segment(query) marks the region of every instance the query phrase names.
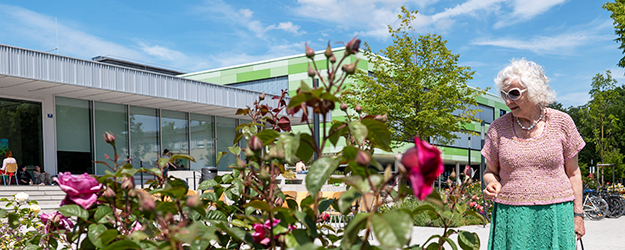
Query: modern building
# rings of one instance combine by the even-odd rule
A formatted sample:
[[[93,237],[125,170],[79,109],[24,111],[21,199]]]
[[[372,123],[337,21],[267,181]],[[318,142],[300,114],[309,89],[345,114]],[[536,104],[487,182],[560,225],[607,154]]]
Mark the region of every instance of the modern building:
[[[9,46],[0,45],[0,153],[3,159],[6,151],[11,150],[19,165],[40,166],[53,175],[62,172],[104,174],[108,168],[93,161],[111,162],[105,158],[114,156],[113,148],[104,141],[102,134],[109,131],[116,136],[117,153],[122,160],[129,158],[135,166],[152,166],[166,148],[174,153],[191,154],[198,163],[179,162],[186,168],[198,170],[203,167],[215,166],[217,152],[226,151],[233,143],[236,128],[244,117],[234,115],[236,110],[251,105],[260,92],[173,76],[177,71],[148,66],[142,68],[127,62],[111,63],[111,58],[93,58],[104,62],[84,60]],[[218,163],[219,170],[227,170],[227,166],[234,162],[234,156],[229,154]],[[269,95],[268,101],[274,102]]]
[[[287,89],[290,96],[294,96],[302,81],[312,87],[312,81],[307,72],[310,60],[304,54],[296,55],[240,65],[186,74],[180,76],[190,79],[275,94],[279,94],[282,89]],[[468,135],[464,133],[458,133],[459,138],[450,144],[442,145],[436,145],[443,151],[443,159],[446,166],[446,171],[445,175],[449,175],[453,170],[459,171],[460,167],[470,164],[477,170],[481,160],[480,152],[481,146],[481,139],[479,135]],[[496,95],[488,93],[475,99],[479,106],[471,108],[480,110],[476,116],[484,122],[484,130],[488,129],[489,124],[497,118],[509,111],[502,99]],[[342,63],[346,64],[353,63],[359,58],[358,68],[371,72],[373,67],[362,54],[351,56]],[[315,60],[319,69],[325,74],[327,60],[322,51],[318,51]],[[393,163],[395,153],[381,152],[376,154],[377,159],[384,163]],[[481,123],[475,122],[464,126],[466,130],[473,131],[479,134],[482,128]],[[336,147],[327,147],[324,152],[329,154],[339,151],[344,144],[339,143]],[[334,112],[331,119],[344,119],[344,112]],[[402,152],[414,145],[406,144],[403,148],[396,149],[395,152]],[[334,50],[335,55],[343,56],[344,48]],[[294,127],[294,131],[309,130],[303,126]],[[358,84],[350,79],[346,84]]]

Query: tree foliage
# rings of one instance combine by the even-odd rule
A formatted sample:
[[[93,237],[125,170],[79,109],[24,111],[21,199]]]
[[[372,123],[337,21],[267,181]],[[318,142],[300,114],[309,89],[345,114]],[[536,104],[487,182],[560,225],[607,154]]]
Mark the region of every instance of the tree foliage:
[[[625,55],[625,0],[616,0],[612,4],[611,2],[605,3],[602,7],[607,10],[611,12],[611,17],[614,21],[615,34],[618,36],[615,40],[616,42],[620,43],[619,49],[622,49]],[[625,67],[625,57],[622,57],[617,65],[620,67]]]
[[[430,34],[416,36],[411,24],[415,18],[417,11],[409,11],[402,6],[401,25],[395,29],[389,25],[389,31],[393,39],[393,44],[382,50],[377,54],[373,53],[369,46],[365,44],[364,54],[373,66],[372,74],[360,71],[356,76],[358,83],[347,97],[347,102],[354,107],[359,102],[363,108],[363,112],[371,114],[381,114],[388,113],[388,125],[392,131],[394,141],[410,141],[416,136],[444,143],[456,138],[455,132],[463,131],[462,124],[474,121],[475,109],[468,109],[472,105],[477,105],[474,97],[486,92],[466,86],[467,81],[471,79],[474,72],[467,66],[458,66],[459,54],[453,54],[446,46],[446,42],[440,35]]]

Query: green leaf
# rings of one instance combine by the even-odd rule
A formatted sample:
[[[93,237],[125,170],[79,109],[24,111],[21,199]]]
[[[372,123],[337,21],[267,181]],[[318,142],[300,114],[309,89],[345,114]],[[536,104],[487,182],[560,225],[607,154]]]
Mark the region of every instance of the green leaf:
[[[234,147],[228,147],[229,151],[230,152],[236,156],[239,156],[241,152],[241,148],[237,146],[232,146]]]
[[[251,245],[253,245],[254,241],[251,235],[246,230],[236,227],[229,227],[227,226],[223,223],[219,223],[215,225],[215,226],[220,229],[227,233],[230,236],[237,240],[242,241]]]
[[[464,214],[467,210],[467,204],[465,203],[463,203],[456,206],[457,213],[458,212],[462,214]]]
[[[339,211],[344,214],[349,211],[351,211],[350,209],[355,202],[362,196],[361,192],[355,188],[352,188],[342,194],[338,201]]]
[[[65,205],[59,208],[58,211],[63,215],[67,217],[77,216],[78,217],[83,219],[84,220],[88,220],[89,215],[88,211],[77,205],[73,204],[69,205]]]
[[[466,210],[464,214],[468,216],[471,216],[476,218],[482,221],[483,223],[484,221],[485,220],[483,216],[475,211],[471,210]]]
[[[299,148],[297,150],[296,156],[305,162],[308,162],[310,159],[314,154],[314,148],[310,145],[315,145],[315,140],[308,134],[299,134],[300,136]]]
[[[299,212],[295,212],[295,216],[298,220],[298,221],[306,226],[312,238],[316,238],[317,236],[317,228],[314,220],[307,213],[297,211]]]
[[[20,226],[19,215],[18,215],[14,213],[9,213],[8,216],[9,222],[9,226],[14,229]]]
[[[308,190],[311,194],[317,194],[321,189],[322,185],[326,182],[329,177],[337,168],[339,164],[339,160],[326,157],[325,158],[321,158],[315,161],[310,168],[310,169],[306,176],[306,186]]]
[[[346,123],[339,121],[333,121],[332,125],[329,131],[331,133],[336,130],[329,138],[329,139],[333,146],[336,146],[338,141],[340,137],[344,135],[347,130],[347,127],[344,127],[340,129],[338,128],[342,126]]]
[[[412,211],[413,215],[416,215],[426,211],[429,211],[436,212],[436,209],[430,204],[426,204],[428,203],[421,205],[416,208]]]
[[[368,134],[368,130],[366,126],[359,121],[354,121],[350,123],[349,122],[349,127],[355,139],[357,144],[362,144],[365,140],[366,139]]]
[[[217,166],[218,165],[220,160],[224,155],[230,153],[226,151],[222,152],[218,152],[217,154],[216,161],[215,165]]]
[[[219,185],[219,183],[213,179],[208,179],[210,180],[206,180],[199,184],[198,189],[203,190],[209,190],[209,189]]]
[[[301,229],[295,229],[285,236],[285,242],[289,248],[298,247],[296,246],[304,245],[308,243],[312,243],[305,230]]]
[[[312,243],[307,243],[305,244],[294,248],[294,250],[318,250],[320,247]]]
[[[280,136],[280,133],[272,129],[264,129],[256,135],[262,141],[264,146],[266,146],[274,142],[275,139]]]
[[[400,248],[407,244],[412,231],[413,221],[410,215],[399,210],[395,210],[388,213],[382,214],[374,214],[371,218],[371,220],[374,232],[378,240],[382,245],[396,248]]]
[[[371,119],[364,119],[360,122],[367,127],[368,131],[368,139],[374,143],[376,147],[388,152],[392,152],[392,148],[390,147],[391,141],[391,133],[387,127],[383,122],[377,120]]]
[[[250,202],[246,204],[245,203],[245,207],[252,207],[268,212],[270,211],[270,206],[267,202],[259,200],[254,200]]]
[[[160,157],[157,162],[160,167],[164,169],[166,166],[167,168],[167,166],[169,162],[169,158],[165,157]]]
[[[363,229],[364,229],[367,223],[367,219],[372,215],[368,213],[358,213],[354,217],[347,226],[344,232],[344,236],[343,238],[342,245],[349,249],[358,241],[358,233]]]
[[[480,248],[480,242],[479,237],[476,233],[472,233],[467,231],[459,231],[458,239],[460,247],[464,250],[479,250]]]
[[[425,200],[426,201],[442,209],[445,207],[444,203],[438,191],[434,190],[433,191],[430,195],[428,195]]]
[[[243,137],[243,133],[239,132],[238,133],[237,132],[233,141],[233,144],[237,144],[242,138]]]
[[[295,161],[295,157],[299,147],[300,143],[300,134],[294,134],[296,135],[291,134],[283,133],[281,135],[280,133],[279,141],[283,142],[285,160],[288,162],[293,162]]]
[[[319,213],[326,211],[329,206],[334,202],[334,199],[326,199],[319,202],[319,206],[318,209]]]
[[[172,162],[177,159],[181,159],[188,160],[194,162],[196,162],[194,157],[190,156],[192,155],[180,154],[175,154],[171,156],[169,161]]]
[[[351,146],[345,146],[342,151],[343,159],[346,161],[350,161],[355,159],[357,155],[358,151],[359,150],[355,147]]]
[[[105,206],[100,206],[96,211],[94,215],[94,220],[98,223],[103,224],[108,222],[108,220],[106,218],[107,215],[111,215],[113,214],[113,210],[111,207]]]
[[[4,218],[8,212],[7,210],[3,209],[0,208],[0,218]]]
[[[104,250],[108,250],[127,249],[141,249],[141,246],[134,242],[130,240],[120,240],[122,241],[117,241],[108,246],[109,247],[104,248]]]
[[[113,229],[107,230],[106,226],[99,224],[91,224],[90,226],[89,224],[88,236],[91,241],[95,246],[99,248],[103,248],[116,237],[118,232],[117,231]]]
[[[206,221],[211,223],[215,223],[223,221],[227,221],[227,217],[225,213],[219,210],[208,210],[206,213],[205,219]]]

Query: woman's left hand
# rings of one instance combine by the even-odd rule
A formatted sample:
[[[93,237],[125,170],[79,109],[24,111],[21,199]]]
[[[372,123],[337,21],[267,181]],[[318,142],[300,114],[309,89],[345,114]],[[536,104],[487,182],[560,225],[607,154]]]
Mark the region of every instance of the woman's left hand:
[[[584,220],[583,218],[579,216],[575,216],[574,218],[575,226],[575,233],[577,237],[577,239],[579,239],[583,236],[585,235],[585,231]]]

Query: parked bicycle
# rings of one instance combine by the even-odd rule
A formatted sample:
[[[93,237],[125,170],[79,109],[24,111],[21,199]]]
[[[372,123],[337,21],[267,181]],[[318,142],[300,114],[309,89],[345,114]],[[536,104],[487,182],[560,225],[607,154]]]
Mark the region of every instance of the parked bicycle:
[[[609,208],[608,203],[601,197],[602,196],[593,190],[587,189],[584,191],[584,195],[583,208],[585,216],[586,217],[592,220],[599,220],[603,218],[607,215]]]

